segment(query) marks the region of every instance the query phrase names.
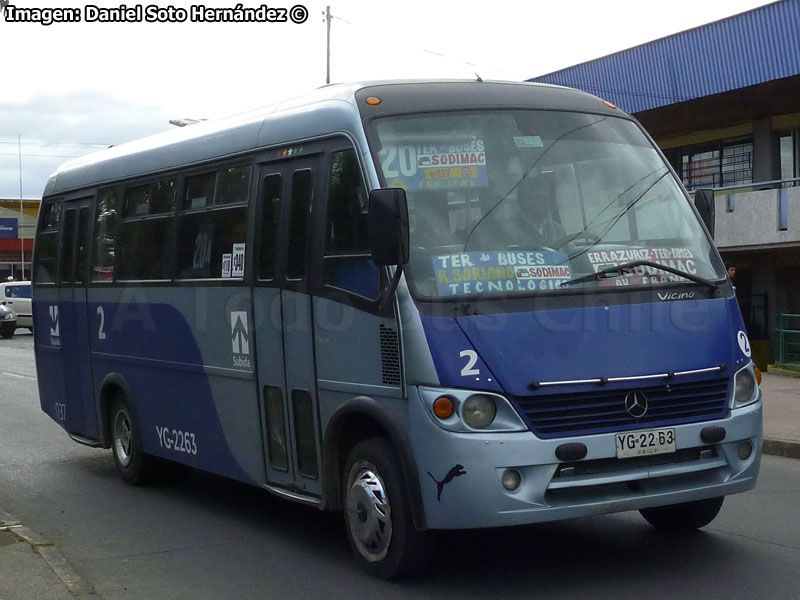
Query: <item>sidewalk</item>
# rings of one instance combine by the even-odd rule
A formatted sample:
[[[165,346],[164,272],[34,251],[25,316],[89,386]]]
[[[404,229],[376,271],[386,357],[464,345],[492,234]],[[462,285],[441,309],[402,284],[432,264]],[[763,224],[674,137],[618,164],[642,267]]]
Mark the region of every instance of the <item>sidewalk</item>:
[[[0,510],[0,600],[75,600],[76,597],[99,598],[69,564],[58,549],[51,543],[41,538],[10,515]]]
[[[800,458],[800,378],[791,377],[763,372],[762,387],[764,409],[763,416],[764,443],[763,448],[765,454],[769,454],[794,458]]]

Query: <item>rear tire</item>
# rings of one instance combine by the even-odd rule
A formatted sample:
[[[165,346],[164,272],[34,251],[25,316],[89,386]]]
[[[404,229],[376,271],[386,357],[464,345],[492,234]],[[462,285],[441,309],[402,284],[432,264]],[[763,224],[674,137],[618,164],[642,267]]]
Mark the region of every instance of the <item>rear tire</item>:
[[[127,402],[122,394],[118,394],[113,400],[110,425],[111,429],[111,442],[114,461],[117,469],[124,481],[132,485],[144,485],[150,482],[156,474],[157,468],[155,457],[148,455],[143,452],[140,432],[137,421]]]
[[[414,526],[401,467],[395,451],[386,438],[372,438],[360,442],[353,447],[347,458],[343,475],[343,494],[344,516],[348,538],[355,558],[361,568],[371,575],[384,579],[393,579],[413,574],[427,566],[432,552],[430,533],[418,531]]]
[[[724,497],[720,497],[692,502],[640,510],[641,515],[653,526],[660,530],[675,532],[684,532],[696,530],[709,524],[719,513],[723,503]]]

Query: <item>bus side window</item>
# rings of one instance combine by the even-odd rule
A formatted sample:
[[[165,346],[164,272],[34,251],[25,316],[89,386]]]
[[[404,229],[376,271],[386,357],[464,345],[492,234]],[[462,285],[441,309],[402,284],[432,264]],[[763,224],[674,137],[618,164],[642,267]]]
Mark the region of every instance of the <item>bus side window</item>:
[[[116,228],[119,211],[121,192],[120,188],[114,188],[102,189],[98,195],[96,211],[96,235],[94,243],[93,262],[91,277],[92,282],[111,282],[114,278],[114,269],[116,249]]]
[[[242,265],[237,265],[237,249],[244,248],[246,236],[247,202],[252,166],[247,165],[221,169],[215,172],[186,177],[186,191],[183,204],[184,211],[181,215],[178,254],[178,277],[183,279],[236,278],[240,280],[243,276]]]
[[[219,171],[215,193],[215,205],[224,205],[241,203],[247,201],[248,194],[251,175],[251,165],[227,168]]]
[[[312,176],[310,168],[294,171],[292,181],[292,199],[288,249],[286,278],[292,280],[302,280],[305,276],[306,253],[308,245],[308,225],[311,208],[312,188]]]
[[[47,204],[44,209],[45,213],[42,220],[42,224],[37,242],[37,263],[35,264],[34,279],[35,283],[54,283],[56,276],[57,255],[58,247],[58,236],[60,227],[62,203],[58,201]]]
[[[264,280],[270,280],[274,279],[277,250],[278,231],[282,185],[282,178],[280,174],[271,174],[264,178],[262,198],[260,238],[259,279]]]
[[[325,285],[345,290],[369,299],[378,299],[380,283],[379,271],[371,259],[368,237],[368,198],[355,150],[335,152],[332,157],[328,188],[325,242],[324,279]]]
[[[171,261],[174,231],[174,212],[177,182],[173,179],[166,179],[152,183],[126,189],[123,216],[119,229],[118,251],[121,257],[117,280],[162,280],[171,278]]]
[[[76,253],[75,280],[75,284],[79,286],[86,286],[86,267],[89,257],[89,238],[88,240],[90,225],[89,221],[90,219],[89,208],[85,206],[80,208],[78,219],[78,235]]]
[[[63,237],[61,245],[61,271],[60,282],[63,284],[71,284],[73,268],[76,209],[67,209],[64,221],[64,226]]]

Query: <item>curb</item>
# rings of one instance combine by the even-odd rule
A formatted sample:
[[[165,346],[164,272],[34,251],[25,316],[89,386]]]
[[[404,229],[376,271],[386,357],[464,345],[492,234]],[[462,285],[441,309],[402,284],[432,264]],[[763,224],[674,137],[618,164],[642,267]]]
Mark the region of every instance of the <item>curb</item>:
[[[800,459],[800,442],[774,439],[764,438],[763,442],[762,451],[763,454],[773,455],[782,457]]]
[[[768,373],[786,377],[795,378],[800,378],[800,372],[793,370],[782,368],[774,364],[770,364],[772,365],[768,365],[767,370]]]
[[[20,540],[29,544],[34,552],[40,556],[62,582],[73,597],[89,597],[100,598],[91,586],[77,572],[53,543],[47,540],[23,525],[20,521],[4,511],[0,510],[0,530],[5,530],[17,536]]]

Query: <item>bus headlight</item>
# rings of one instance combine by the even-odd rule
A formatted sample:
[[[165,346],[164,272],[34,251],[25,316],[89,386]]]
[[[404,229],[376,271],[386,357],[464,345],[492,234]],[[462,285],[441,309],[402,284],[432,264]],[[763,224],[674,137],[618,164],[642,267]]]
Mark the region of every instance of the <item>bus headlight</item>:
[[[736,373],[734,377],[734,391],[731,408],[739,408],[755,402],[758,398],[758,384],[756,380],[756,376],[753,371],[752,365],[748,365]]]
[[[426,411],[438,427],[448,431],[469,434],[502,433],[529,431],[529,429],[509,400],[501,394],[487,391],[447,388],[432,388],[420,386],[418,390],[420,399]]]
[[[462,407],[462,417],[465,423],[470,427],[474,429],[482,429],[490,425],[494,420],[497,412],[497,408],[493,398],[487,395],[481,394],[472,394],[464,403]]]

